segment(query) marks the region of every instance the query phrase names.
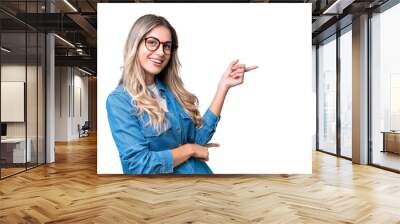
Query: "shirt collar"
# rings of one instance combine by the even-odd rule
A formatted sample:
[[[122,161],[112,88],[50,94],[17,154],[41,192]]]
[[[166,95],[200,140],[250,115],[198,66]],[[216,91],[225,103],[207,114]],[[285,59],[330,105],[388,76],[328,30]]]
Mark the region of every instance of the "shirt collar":
[[[167,89],[165,85],[160,79],[156,78],[155,81],[155,83],[159,91],[161,91],[165,92]]]

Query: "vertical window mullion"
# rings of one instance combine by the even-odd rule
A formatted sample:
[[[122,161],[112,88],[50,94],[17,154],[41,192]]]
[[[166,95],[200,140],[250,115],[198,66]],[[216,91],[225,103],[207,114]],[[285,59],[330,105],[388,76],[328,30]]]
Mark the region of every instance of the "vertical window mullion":
[[[39,68],[39,30],[37,30],[36,35],[36,166],[40,165],[39,164]],[[36,13],[39,14],[39,1],[37,0],[36,3]]]
[[[1,109],[2,111],[1,104],[1,85],[2,75],[1,71],[2,63],[1,51],[0,54],[0,125],[1,123]],[[2,27],[2,23],[0,23],[0,48],[2,45],[2,31],[1,33]],[[0,179],[2,179],[2,173],[1,175],[2,165],[0,161]],[[2,147],[0,143],[0,145],[0,157],[1,159],[1,155]]]
[[[318,151],[319,147],[319,44],[317,44],[316,47],[316,82],[315,80],[316,84],[316,148]]]
[[[24,91],[25,91],[24,95],[25,95],[24,106],[24,110],[25,130],[25,170],[27,170],[27,151],[28,147],[27,134],[28,130],[27,128],[28,124],[27,113],[27,95],[28,84],[27,86],[28,78],[27,74],[28,72],[28,31],[28,27],[26,23],[25,24],[25,86]],[[25,21],[27,21],[27,3],[28,5],[27,0],[25,0]]]
[[[336,152],[337,156],[341,157],[341,112],[340,103],[341,99],[340,95],[341,91],[340,87],[341,79],[341,75],[340,54],[340,38],[341,34],[340,30],[337,30],[336,35]]]
[[[371,42],[372,37],[371,28],[372,12],[370,11],[368,12],[367,27],[367,44],[368,48],[367,59],[367,67],[368,65],[367,74],[367,83],[368,87],[367,92],[367,100],[368,104],[367,119],[368,119],[367,126],[368,138],[367,136],[368,142],[368,148],[367,163],[368,165],[373,163],[373,159],[372,130],[372,82],[372,72],[371,74],[372,68],[371,60],[372,52],[372,40]]]

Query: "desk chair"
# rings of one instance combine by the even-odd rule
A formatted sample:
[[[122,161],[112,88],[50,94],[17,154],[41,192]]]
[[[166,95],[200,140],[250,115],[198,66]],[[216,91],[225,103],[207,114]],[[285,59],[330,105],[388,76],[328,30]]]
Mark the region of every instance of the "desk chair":
[[[85,121],[84,125],[81,128],[79,124],[78,125],[79,138],[82,137],[86,137],[90,134],[88,133],[90,128],[89,121]]]

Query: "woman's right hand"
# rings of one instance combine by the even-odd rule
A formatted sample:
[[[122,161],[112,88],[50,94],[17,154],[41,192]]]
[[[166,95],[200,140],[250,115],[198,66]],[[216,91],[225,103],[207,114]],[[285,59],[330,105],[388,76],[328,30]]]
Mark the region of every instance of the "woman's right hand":
[[[213,147],[217,147],[220,145],[216,143],[210,143],[205,145],[193,144],[185,144],[171,150],[172,151],[173,161],[174,161],[173,166],[176,167],[183,163],[184,162],[191,157],[194,157],[199,159],[203,161],[208,161],[209,157],[208,147],[209,148]]]
[[[204,145],[194,144],[189,144],[189,145],[191,148],[193,153],[192,156],[199,159],[204,161],[208,161],[209,159],[209,153],[208,149],[213,147],[217,147],[221,146],[217,143],[209,143]]]

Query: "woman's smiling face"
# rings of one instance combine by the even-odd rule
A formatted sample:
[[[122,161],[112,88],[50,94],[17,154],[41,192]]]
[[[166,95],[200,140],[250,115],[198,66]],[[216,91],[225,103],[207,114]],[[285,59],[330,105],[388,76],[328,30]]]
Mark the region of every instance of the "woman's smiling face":
[[[147,33],[141,42],[139,48],[138,57],[140,64],[145,71],[147,75],[156,75],[160,73],[165,67],[168,63],[171,57],[172,45],[171,33],[167,27],[161,26],[157,26]]]

